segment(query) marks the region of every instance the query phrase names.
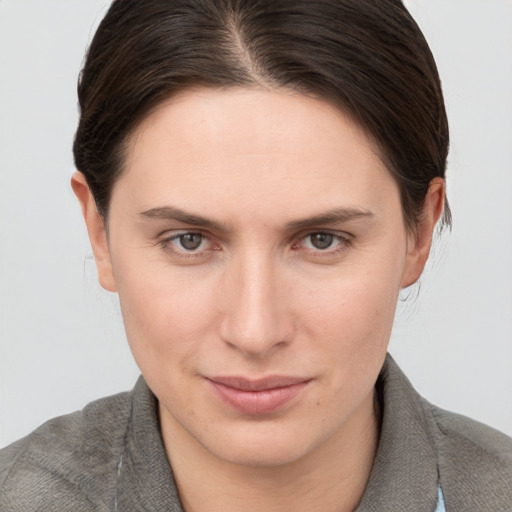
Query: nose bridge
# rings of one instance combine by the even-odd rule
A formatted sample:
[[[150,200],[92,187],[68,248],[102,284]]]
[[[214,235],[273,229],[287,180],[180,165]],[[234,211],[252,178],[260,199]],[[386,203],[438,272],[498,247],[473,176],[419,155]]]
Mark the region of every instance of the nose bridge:
[[[230,269],[225,288],[222,292],[225,298],[225,307],[222,325],[222,339],[246,354],[254,356],[263,356],[274,347],[290,341],[291,335],[291,324],[285,301],[280,292],[282,276],[279,271],[278,264],[271,256],[261,249],[246,251],[238,256]]]

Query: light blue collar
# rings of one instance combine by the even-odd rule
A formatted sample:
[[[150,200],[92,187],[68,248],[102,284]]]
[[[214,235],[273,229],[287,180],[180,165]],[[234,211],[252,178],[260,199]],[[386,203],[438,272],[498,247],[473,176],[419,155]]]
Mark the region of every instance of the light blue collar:
[[[446,512],[444,497],[441,487],[439,485],[438,490],[438,504],[436,509],[435,512]]]

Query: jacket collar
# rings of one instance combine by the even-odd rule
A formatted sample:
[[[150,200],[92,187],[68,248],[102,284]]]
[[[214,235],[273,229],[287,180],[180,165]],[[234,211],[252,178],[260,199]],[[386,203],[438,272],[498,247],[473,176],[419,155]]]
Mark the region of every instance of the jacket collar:
[[[398,510],[409,510],[431,512],[435,509],[438,498],[438,480],[437,455],[428,426],[430,422],[420,397],[389,354],[388,354],[376,386],[381,397],[382,425],[377,453],[365,491],[356,512],[394,512]]]

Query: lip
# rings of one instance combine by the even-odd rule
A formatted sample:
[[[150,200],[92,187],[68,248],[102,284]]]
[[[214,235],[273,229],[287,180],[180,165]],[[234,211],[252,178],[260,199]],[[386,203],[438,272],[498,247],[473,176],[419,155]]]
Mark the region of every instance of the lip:
[[[310,383],[311,379],[282,376],[272,376],[254,380],[238,377],[216,377],[207,379],[217,396],[226,404],[240,413],[253,416],[269,414],[283,408],[301,393],[306,386]]]

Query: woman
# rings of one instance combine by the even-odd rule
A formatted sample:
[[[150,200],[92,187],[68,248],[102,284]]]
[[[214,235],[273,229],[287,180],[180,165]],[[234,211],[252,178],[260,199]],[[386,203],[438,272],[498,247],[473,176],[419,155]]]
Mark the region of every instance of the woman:
[[[128,340],[143,375],[133,392],[92,403],[83,412],[53,421],[2,452],[0,460],[1,510],[337,510],[443,510],[445,501],[448,510],[507,510],[512,502],[512,444],[507,437],[464,418],[437,409],[420,398],[386,352],[399,291],[415,282],[424,268],[436,222],[450,223],[444,184],[449,132],[436,67],[422,34],[399,1],[154,1],[116,0],[100,26],[89,51],[79,85],[81,116],[73,150],[78,170],[71,182],[86,221],[102,287],[119,294]]]

